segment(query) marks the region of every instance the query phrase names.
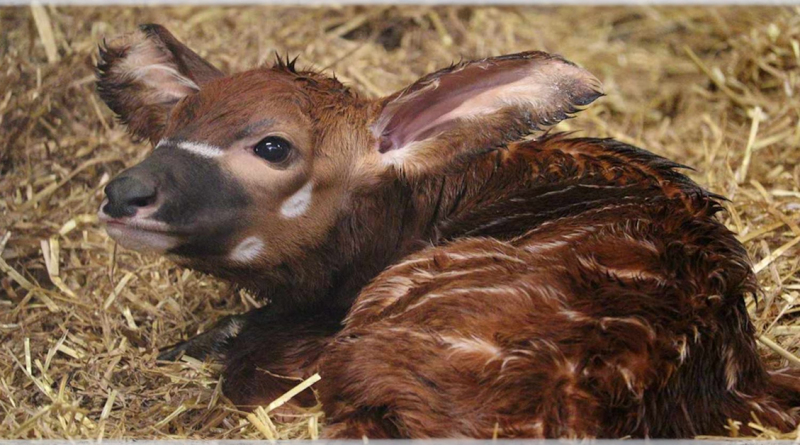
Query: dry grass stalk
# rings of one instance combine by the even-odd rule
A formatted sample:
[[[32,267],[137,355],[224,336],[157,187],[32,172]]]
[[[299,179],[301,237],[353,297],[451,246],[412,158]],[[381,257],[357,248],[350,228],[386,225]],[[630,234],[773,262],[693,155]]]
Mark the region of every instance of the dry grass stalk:
[[[56,44],[52,25],[46,9],[39,2],[33,2],[31,5],[31,12],[47,56],[48,62],[53,63],[58,62],[59,56]]]

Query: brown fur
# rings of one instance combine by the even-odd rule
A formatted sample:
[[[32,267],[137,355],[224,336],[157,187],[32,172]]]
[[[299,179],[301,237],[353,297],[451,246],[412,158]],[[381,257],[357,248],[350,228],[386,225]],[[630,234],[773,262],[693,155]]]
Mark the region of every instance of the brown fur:
[[[328,418],[326,437],[491,437],[495,431],[502,437],[689,437],[699,434],[723,434],[726,420],[759,421],[784,431],[797,427],[800,381],[793,371],[767,372],[759,359],[743,298],[757,288],[746,251],[716,218],[720,197],[707,192],[676,170],[682,166],[617,141],[535,132],[572,114],[601,95],[594,77],[559,57],[533,52],[461,64],[430,75],[400,93],[375,101],[365,100],[335,80],[316,73],[298,71],[287,61],[228,77],[214,77],[170,106],[160,102],[163,91],[141,91],[125,83],[126,49],[114,46],[106,52],[98,83],[103,97],[137,135],[152,140],[196,141],[223,148],[212,164],[244,191],[243,213],[210,231],[182,240],[188,247],[170,253],[181,263],[225,277],[251,289],[272,303],[215,329],[218,334],[180,347],[180,352],[225,351],[225,394],[242,407],[268,403],[302,378],[321,372],[320,396]],[[251,146],[264,136],[278,134],[296,147],[291,162],[271,167],[252,156]],[[248,235],[268,241],[267,248],[248,263],[232,261],[225,255]],[[306,213],[288,219],[278,209],[306,184],[313,184],[313,198]],[[428,103],[460,117],[450,120],[416,120]],[[492,100],[509,92],[536,92],[537,96],[511,103]],[[172,38],[163,30],[139,39]],[[156,90],[161,79],[138,79]],[[485,96],[460,100],[465,92],[478,91]],[[142,130],[140,118],[159,124]],[[297,403],[313,404],[306,393]],[[526,90],[514,89],[527,78]],[[177,163],[163,168],[188,168]]]

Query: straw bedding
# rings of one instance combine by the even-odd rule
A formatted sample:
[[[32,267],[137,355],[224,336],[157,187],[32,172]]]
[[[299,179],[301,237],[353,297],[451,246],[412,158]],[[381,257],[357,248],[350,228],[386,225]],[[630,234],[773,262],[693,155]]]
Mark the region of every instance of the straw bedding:
[[[632,142],[697,169],[690,175],[713,191],[731,197],[724,220],[740,237],[751,253],[763,292],[749,307],[758,327],[763,355],[771,366],[800,366],[800,306],[800,255],[800,90],[800,10],[788,8],[697,8],[377,7],[123,8],[33,7],[0,9],[0,375],[0,438],[314,438],[325,418],[319,409],[296,413],[295,417],[270,418],[266,408],[247,418],[221,396],[217,365],[192,361],[158,363],[156,349],[203,331],[217,318],[259,305],[245,291],[155,257],[116,248],[97,224],[95,215],[105,184],[117,173],[143,159],[150,148],[132,142],[93,92],[93,62],[100,39],[132,30],[137,23],[160,22],[227,73],[273,60],[275,51],[301,56],[297,64],[336,73],[340,79],[370,95],[387,94],[426,73],[457,60],[535,49],[557,52],[591,70],[604,82],[607,96],[559,128]],[[778,437],[774,431],[763,430],[762,438]]]

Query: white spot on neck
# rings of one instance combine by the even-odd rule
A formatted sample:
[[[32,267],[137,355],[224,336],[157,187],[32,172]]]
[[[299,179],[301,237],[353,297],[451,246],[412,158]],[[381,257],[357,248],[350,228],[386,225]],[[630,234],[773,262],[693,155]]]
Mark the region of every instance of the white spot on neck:
[[[173,144],[178,148],[192,153],[199,156],[207,158],[215,158],[223,155],[224,151],[222,148],[208,144],[199,142],[181,141]],[[156,148],[160,148],[162,145],[169,144],[169,140],[163,139],[157,144]]]
[[[309,208],[312,198],[313,185],[310,180],[294,194],[285,201],[281,207],[281,214],[287,218],[295,218],[304,214]]]
[[[381,155],[381,161],[383,165],[388,166],[394,165],[395,166],[401,166],[411,156],[417,151],[419,151],[424,145],[424,143],[415,141],[407,144],[405,146],[393,149]]]
[[[244,263],[249,263],[258,258],[263,250],[264,248],[264,241],[255,236],[251,236],[242,241],[233,249],[229,255],[229,259],[235,262]]]

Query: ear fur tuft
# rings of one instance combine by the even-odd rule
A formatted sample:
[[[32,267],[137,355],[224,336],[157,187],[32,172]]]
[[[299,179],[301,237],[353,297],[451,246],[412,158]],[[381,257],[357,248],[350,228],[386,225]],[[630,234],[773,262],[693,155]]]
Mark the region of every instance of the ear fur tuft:
[[[216,78],[223,76],[221,72],[177,40],[162,25],[141,25],[138,31],[99,45],[99,55],[97,67],[97,90],[100,96],[124,124],[135,138],[157,142],[163,133],[170,109],[182,98],[199,90],[202,85]]]

